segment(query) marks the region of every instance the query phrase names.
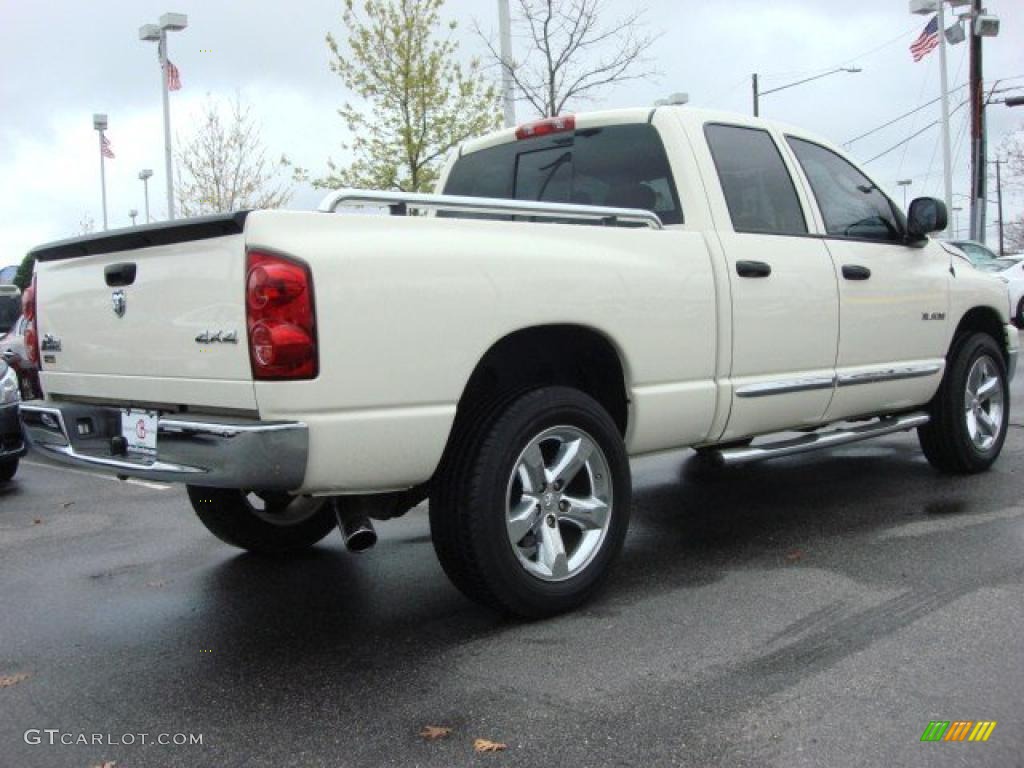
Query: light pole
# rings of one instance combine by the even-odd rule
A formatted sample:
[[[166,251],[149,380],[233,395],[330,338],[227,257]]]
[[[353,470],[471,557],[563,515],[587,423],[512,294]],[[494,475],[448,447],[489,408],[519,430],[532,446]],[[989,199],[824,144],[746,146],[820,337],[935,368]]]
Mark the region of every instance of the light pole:
[[[907,205],[907,188],[913,183],[912,179],[898,180],[896,185],[903,188],[903,203],[904,211],[906,211]]]
[[[937,31],[939,38],[940,74],[941,126],[943,157],[944,187],[944,199],[948,210],[952,208],[952,167],[949,120],[948,78],[947,69],[947,33],[945,25],[945,0],[909,0],[910,12],[919,15],[937,14]],[[954,6],[963,5],[971,0],[948,0]],[[960,40],[952,39],[954,44]]]
[[[129,212],[129,217],[131,218],[133,227],[136,226],[136,218],[138,215],[137,209],[131,209]]]
[[[766,95],[797,86],[835,74],[843,72],[848,73],[859,73],[863,70],[858,67],[840,67],[823,73],[781,86],[767,90],[760,90],[759,83],[759,76],[756,72],[752,76],[753,106],[753,112],[754,116],[759,116],[759,106],[760,98]]]
[[[98,132],[99,142],[99,153],[101,177],[101,188],[102,210],[103,229],[108,230],[107,204],[105,180],[105,163],[104,140],[104,132],[107,128],[108,124],[107,114],[93,114],[93,127]]]
[[[138,178],[143,181],[144,187],[145,213],[146,222],[147,224],[151,222],[150,213],[148,191],[148,179],[153,176],[153,171],[150,169],[143,169],[138,173]]]
[[[952,214],[953,228],[952,237],[954,238],[958,237],[957,218],[957,213],[964,209],[960,206],[955,206],[951,208]]]
[[[183,31],[187,26],[187,15],[178,13],[165,13],[160,18],[158,24],[146,24],[139,29],[139,36],[142,41],[158,42],[158,57],[160,64],[162,79],[162,94],[164,125],[166,178],[168,217],[172,221],[175,217],[174,209],[173,186],[172,150],[170,127],[169,100],[168,46],[167,31]]]
[[[502,87],[504,114],[504,127],[512,127],[516,123],[514,96],[514,86],[511,69],[512,65],[511,38],[511,26],[509,4],[509,0],[498,0],[499,33],[500,41],[500,50],[502,62]]]

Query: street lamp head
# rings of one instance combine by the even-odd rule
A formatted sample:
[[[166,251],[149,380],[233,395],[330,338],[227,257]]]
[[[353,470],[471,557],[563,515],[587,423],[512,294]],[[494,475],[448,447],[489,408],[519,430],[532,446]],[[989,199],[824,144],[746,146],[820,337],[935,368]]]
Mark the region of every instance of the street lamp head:
[[[187,27],[187,14],[169,12],[162,15],[159,20],[159,25],[163,30],[180,31]]]
[[[1006,98],[1004,102],[1007,107],[1013,107],[1024,106],[1024,97],[1019,96],[1017,97],[1010,97]]]
[[[843,71],[850,73],[861,73],[863,70],[859,67],[847,67],[849,68],[843,67]]]
[[[106,130],[108,125],[108,119],[106,114],[95,113],[93,116],[93,126],[95,130]]]
[[[139,172],[138,177],[141,180],[145,181],[152,177],[153,173],[152,169],[144,169]]]
[[[920,15],[929,15],[936,12],[938,9],[938,0],[910,0],[909,5],[909,9],[910,13]]]
[[[159,26],[154,24],[146,24],[139,28],[139,39],[144,41],[157,42],[160,40],[161,31]]]
[[[899,180],[896,182],[898,186],[908,186],[912,185],[913,181],[912,179],[902,179],[904,180]]]

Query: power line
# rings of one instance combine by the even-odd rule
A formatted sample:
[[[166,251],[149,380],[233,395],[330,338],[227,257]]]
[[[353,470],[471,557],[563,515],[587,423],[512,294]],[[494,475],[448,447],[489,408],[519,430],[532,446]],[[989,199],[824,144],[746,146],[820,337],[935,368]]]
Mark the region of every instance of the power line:
[[[902,147],[918,136],[939,124],[939,121],[935,121],[925,126],[921,129],[913,133],[909,136],[875,156],[862,162],[862,164],[868,164]],[[954,114],[967,104],[966,100],[958,105],[955,109],[951,110],[950,115]]]
[[[826,71],[840,67],[873,54],[898,42],[919,29],[915,24],[915,27],[907,30],[879,45],[869,50],[847,59],[832,67],[825,67],[820,69],[794,70],[785,72],[765,74],[760,76],[762,79],[766,80],[783,77],[798,77],[802,75],[812,74]]]
[[[842,144],[847,147],[858,141],[882,130],[906,118],[911,116],[941,100],[941,97],[937,97],[909,111],[847,141]],[[951,94],[965,87],[966,84],[962,84],[950,90]]]

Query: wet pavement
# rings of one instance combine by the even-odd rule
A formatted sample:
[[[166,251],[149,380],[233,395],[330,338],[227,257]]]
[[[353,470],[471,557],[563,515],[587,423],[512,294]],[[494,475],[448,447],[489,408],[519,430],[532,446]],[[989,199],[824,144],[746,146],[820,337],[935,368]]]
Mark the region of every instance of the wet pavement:
[[[706,471],[684,452],[634,461],[634,517],[622,559],[606,591],[577,614],[537,623],[513,622],[473,605],[448,584],[433,554],[425,508],[379,526],[380,544],[365,556],[348,555],[335,534],[306,556],[287,562],[267,562],[220,544],[195,520],[182,489],[115,481],[45,465],[33,456],[0,495],[0,678],[27,674],[18,682],[0,679],[0,766],[148,766],[773,765],[784,766],[1021,765],[1024,751],[1024,477],[1024,412],[1017,406],[1002,459],[988,475],[945,479],[927,465],[912,434],[732,470]],[[988,743],[920,743],[930,720],[997,720]],[[156,745],[160,735],[201,735],[202,745]],[[447,738],[428,742],[417,735],[426,724],[452,728]],[[478,737],[507,744],[504,753],[474,754]],[[99,733],[110,743],[60,745]],[[1014,384],[1015,402],[1024,403],[1024,376]]]

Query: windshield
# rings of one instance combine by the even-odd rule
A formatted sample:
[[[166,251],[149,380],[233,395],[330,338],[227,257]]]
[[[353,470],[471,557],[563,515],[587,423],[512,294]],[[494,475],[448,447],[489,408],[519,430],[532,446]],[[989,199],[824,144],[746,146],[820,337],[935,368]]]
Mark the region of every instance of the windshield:
[[[20,314],[21,308],[21,300],[19,296],[0,296],[0,333],[5,334],[11,330]]]
[[[997,255],[981,244],[970,241],[951,241],[951,244],[958,248],[967,256],[974,266],[978,267],[989,266],[997,260]],[[1010,265],[1004,265],[998,269],[988,269],[985,271],[999,271],[1006,268]]]

